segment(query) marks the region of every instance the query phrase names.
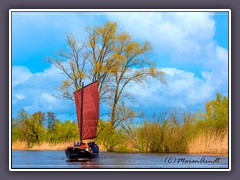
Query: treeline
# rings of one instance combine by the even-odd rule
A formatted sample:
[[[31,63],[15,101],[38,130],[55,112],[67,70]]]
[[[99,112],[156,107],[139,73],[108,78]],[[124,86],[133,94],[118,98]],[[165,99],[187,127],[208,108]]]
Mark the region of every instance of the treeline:
[[[13,119],[12,122],[12,142],[20,141],[25,142],[27,143],[27,147],[30,148],[35,144],[39,144],[44,142],[55,143],[67,142],[76,140],[79,136],[78,137],[78,132],[77,123],[73,121],[67,120],[63,122],[62,122],[55,117],[54,113],[50,112],[45,113],[38,111],[40,112],[35,112],[34,114],[30,115],[25,111],[24,110],[20,110],[18,117]]]
[[[130,120],[128,121],[124,121],[117,127],[113,127],[110,121],[99,121],[98,134],[95,140],[99,145],[103,146],[105,150],[109,151],[124,152],[146,152],[169,153],[228,153],[228,98],[218,93],[215,99],[206,103],[204,111],[200,111],[197,113],[186,112],[179,108],[163,111],[159,114],[155,114],[150,118],[144,120],[143,123],[137,125]],[[32,115],[28,115],[25,111],[21,110],[17,118],[13,119],[12,128],[12,142],[21,141],[27,142],[29,148],[35,144],[39,144],[44,142],[55,143],[74,141],[79,139],[77,123],[69,120],[62,122],[56,119],[53,113],[49,112],[47,113],[37,112]]]

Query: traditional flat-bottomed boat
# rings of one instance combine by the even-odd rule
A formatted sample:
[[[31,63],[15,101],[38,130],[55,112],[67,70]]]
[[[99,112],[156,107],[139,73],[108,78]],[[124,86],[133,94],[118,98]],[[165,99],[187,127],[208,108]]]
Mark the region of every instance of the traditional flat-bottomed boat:
[[[94,158],[98,157],[99,152],[99,148],[97,144],[94,142],[82,142],[85,140],[93,139],[96,137],[99,115],[99,99],[98,86],[97,82],[94,82],[84,87],[84,83],[82,83],[82,88],[74,92],[74,96],[75,100],[77,114],[78,124],[80,138],[80,142],[74,142],[73,146],[67,147],[65,151],[66,156],[68,160],[72,160],[84,158]]]

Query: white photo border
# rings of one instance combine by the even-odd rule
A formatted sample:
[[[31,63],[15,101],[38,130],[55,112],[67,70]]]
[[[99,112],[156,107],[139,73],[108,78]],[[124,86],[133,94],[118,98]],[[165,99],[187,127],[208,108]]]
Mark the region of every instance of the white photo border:
[[[231,9],[10,9],[9,12],[9,171],[231,171]],[[11,129],[12,125],[12,13],[15,12],[228,12],[228,86],[229,110],[229,114],[228,147],[228,168],[220,169],[208,168],[196,168],[198,169],[190,168],[176,168],[178,169],[172,168],[173,169],[156,168],[152,169],[148,168],[134,169],[127,168],[127,169],[122,168],[110,169],[76,169],[46,168],[34,169],[22,168],[12,168],[12,139],[11,141],[12,133]]]

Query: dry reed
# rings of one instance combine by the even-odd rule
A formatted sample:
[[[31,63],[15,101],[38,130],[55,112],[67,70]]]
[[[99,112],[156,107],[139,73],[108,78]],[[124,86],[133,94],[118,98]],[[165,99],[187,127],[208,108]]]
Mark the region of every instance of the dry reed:
[[[188,152],[191,153],[201,153],[220,154],[228,154],[228,131],[226,130],[222,132],[217,134],[217,133],[208,132],[206,133],[202,133],[196,136],[188,145]]]
[[[44,142],[39,144],[35,144],[33,147],[29,148],[28,147],[26,142],[21,141],[17,141],[12,143],[12,150],[64,150],[69,146],[73,146],[73,142],[54,143],[52,143]],[[101,150],[105,150],[104,149],[102,145],[99,145],[99,149]]]
[[[27,147],[27,143],[22,141],[18,141],[18,140],[12,143],[12,149],[15,150],[24,150],[29,149]]]
[[[36,144],[32,147],[28,148],[27,144],[26,142],[18,141],[17,141],[12,143],[12,149],[15,150],[62,150],[66,149],[67,146],[72,146],[73,144],[73,142],[58,143],[56,144],[44,142],[39,144]]]

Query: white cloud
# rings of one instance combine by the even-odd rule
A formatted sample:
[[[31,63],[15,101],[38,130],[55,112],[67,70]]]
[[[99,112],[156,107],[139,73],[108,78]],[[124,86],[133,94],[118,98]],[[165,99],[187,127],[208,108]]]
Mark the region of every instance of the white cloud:
[[[127,91],[135,96],[138,102],[132,106],[140,110],[145,108],[145,112],[148,113],[158,112],[165,108],[171,108],[180,107],[188,111],[198,111],[200,108],[203,109],[206,102],[214,99],[217,92],[220,92],[227,96],[227,90],[221,87],[227,87],[227,83],[220,84],[216,81],[214,77],[216,74],[209,72],[210,76],[204,76],[204,79],[196,77],[193,73],[173,68],[164,68],[160,70],[165,71],[165,76],[167,79],[167,85],[161,84],[158,80],[154,79],[150,79],[148,86],[144,88],[141,86],[133,83]]]
[[[32,74],[28,68],[21,66],[14,66],[12,69],[12,77],[13,81],[12,82],[12,86],[16,86],[17,85],[23,83],[28,80],[28,79],[32,77]]]
[[[186,12],[156,13],[151,12],[147,13],[117,13],[113,14],[108,13],[108,18],[113,21],[117,21],[124,31],[129,32],[135,38],[142,40],[146,39],[150,41],[153,45],[156,52],[167,52],[176,55],[176,53],[184,55],[187,57],[189,56],[201,56],[205,49],[206,48],[202,45],[207,43],[211,43],[214,35],[215,29],[215,23],[213,19],[213,13],[201,12]]]
[[[221,47],[218,46],[213,50],[212,55],[212,60],[208,62],[211,68],[209,68],[210,70],[205,69],[207,70],[202,71],[202,74],[203,78],[207,79],[208,82],[214,84],[215,87],[218,87],[218,89],[226,93],[228,92],[228,51],[225,49]]]
[[[13,68],[12,87],[13,97],[12,102],[13,112],[13,116],[16,116],[20,108],[24,108],[27,112],[32,113],[38,111],[46,112],[50,111],[56,113],[57,117],[70,117],[74,114],[75,110],[74,104],[71,102],[57,98],[52,95],[57,94],[57,88],[61,82],[65,77],[57,68],[53,67],[47,68],[43,72],[37,73],[29,73],[30,71],[25,67],[21,67],[17,66]],[[18,74],[21,78],[15,75],[13,74]],[[29,75],[25,77],[24,75]]]
[[[16,94],[16,96],[15,94],[16,98],[20,100],[25,98],[26,97],[20,94]]]

